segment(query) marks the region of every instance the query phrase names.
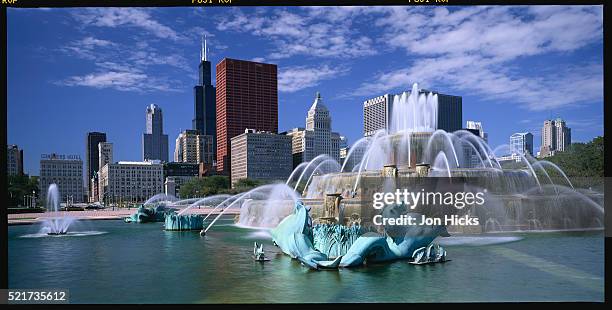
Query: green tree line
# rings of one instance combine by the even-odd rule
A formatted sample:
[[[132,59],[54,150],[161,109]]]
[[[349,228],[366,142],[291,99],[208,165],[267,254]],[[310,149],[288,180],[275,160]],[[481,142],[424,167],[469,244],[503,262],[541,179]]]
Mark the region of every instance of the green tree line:
[[[267,182],[249,179],[243,179],[237,180],[233,188],[231,186],[229,177],[225,176],[215,176],[211,176],[199,178],[195,178],[180,186],[179,194],[181,198],[204,197],[219,194],[228,194],[232,195],[247,191],[259,186],[266,184]]]
[[[604,138],[600,136],[595,138],[591,141],[586,143],[572,143],[567,151],[558,153],[545,159],[560,167],[572,182],[575,187],[602,187],[604,174]]]
[[[28,175],[8,175],[8,206],[11,207],[24,206],[24,196],[30,196],[34,193],[38,198],[39,194],[38,181],[38,176],[29,177]],[[39,200],[37,204],[41,204]]]
[[[572,143],[566,151],[562,152],[557,152],[555,155],[541,159],[552,163],[558,166],[566,175],[574,187],[583,188],[603,189],[604,165],[604,152],[603,137],[599,136],[590,141],[585,143],[581,142]],[[548,176],[543,174],[540,169],[534,169],[540,180],[548,181],[549,176],[555,184],[568,185],[564,177],[558,172],[545,165],[541,166],[546,170]],[[505,169],[520,169],[525,167],[524,163],[509,162],[502,164]]]

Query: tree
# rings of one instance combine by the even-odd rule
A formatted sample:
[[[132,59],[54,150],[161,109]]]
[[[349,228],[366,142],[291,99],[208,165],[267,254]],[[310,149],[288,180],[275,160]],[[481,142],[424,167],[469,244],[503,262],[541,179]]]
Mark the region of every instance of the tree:
[[[8,206],[14,206],[23,205],[25,196],[31,196],[34,192],[34,195],[38,197],[38,177],[35,176],[31,177],[27,175],[9,175],[8,178]]]
[[[575,187],[598,187],[603,186],[604,168],[604,150],[603,137],[600,136],[587,143],[573,143],[567,151],[558,153],[546,159],[560,167],[572,182]]]
[[[558,166],[566,175],[574,187],[581,188],[588,188],[603,189],[604,165],[604,154],[603,137],[595,137],[592,141],[585,143],[579,142],[571,144],[567,150],[563,152],[558,152],[553,156],[541,160],[548,161]],[[546,175],[539,169],[535,169],[536,174],[540,180],[547,180],[549,177],[554,184],[567,184],[562,174],[546,166],[542,166],[546,169]],[[507,162],[501,165],[505,169],[524,169],[526,166],[524,162]]]
[[[186,183],[182,185],[179,191],[179,196],[183,198],[192,197],[203,197],[217,194],[221,192],[230,188],[229,179],[227,176],[209,176],[207,177],[199,178],[195,178]]]
[[[252,188],[265,184],[265,183],[259,180],[256,180],[245,178],[241,179],[240,179],[235,182],[234,187],[239,188],[243,188],[247,187],[248,188]]]
[[[232,195],[251,190],[256,187],[266,184],[264,181],[248,179],[241,179],[236,181],[233,188],[230,185],[229,177],[216,175],[217,176],[211,176],[200,178],[195,178],[182,185],[179,191],[179,195],[183,198],[194,197],[204,197],[219,194],[228,194]]]
[[[239,193],[248,191],[260,186],[267,184],[268,182],[260,180],[256,180],[245,178],[241,179],[240,179],[235,182],[233,188],[234,192]]]

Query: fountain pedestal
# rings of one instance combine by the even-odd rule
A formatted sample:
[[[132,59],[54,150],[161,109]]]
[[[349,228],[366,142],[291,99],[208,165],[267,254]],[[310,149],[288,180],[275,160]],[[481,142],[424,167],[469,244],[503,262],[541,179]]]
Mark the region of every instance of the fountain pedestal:
[[[382,176],[385,177],[389,177],[394,178],[398,177],[398,169],[396,165],[392,164],[388,165],[383,166],[382,172]]]
[[[173,213],[165,215],[165,230],[170,231],[179,231],[202,230],[203,228],[203,216],[194,214],[185,215],[181,215]]]
[[[48,232],[47,235],[64,235],[68,233],[65,231],[61,231],[59,232]]]
[[[333,193],[331,194],[327,194],[324,201],[324,209],[323,216],[320,217],[319,220],[321,223],[330,223],[328,224],[342,223],[344,222],[343,215],[341,211],[340,205],[342,198],[341,194],[337,193]]]
[[[416,171],[418,176],[420,177],[424,177],[428,176],[430,168],[430,164],[424,163],[420,163],[416,165]]]

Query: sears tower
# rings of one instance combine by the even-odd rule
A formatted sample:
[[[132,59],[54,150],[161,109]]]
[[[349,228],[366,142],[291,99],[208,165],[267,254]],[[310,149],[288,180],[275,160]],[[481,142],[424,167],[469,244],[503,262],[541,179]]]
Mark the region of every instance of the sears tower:
[[[213,150],[216,150],[216,90],[211,81],[211,63],[207,58],[207,50],[206,39],[203,37],[202,47],[200,56],[199,73],[199,83],[194,88],[194,117],[192,125],[193,129],[197,130],[201,135],[209,135],[213,137]]]

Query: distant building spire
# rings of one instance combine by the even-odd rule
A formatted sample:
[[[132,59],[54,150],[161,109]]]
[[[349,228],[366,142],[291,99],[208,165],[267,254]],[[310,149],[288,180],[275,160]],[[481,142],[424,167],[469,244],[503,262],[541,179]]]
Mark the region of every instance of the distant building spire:
[[[201,61],[207,61],[207,53],[208,49],[207,48],[207,43],[206,36],[205,34],[202,38],[202,43],[200,55]]]
[[[204,36],[202,36],[201,45],[201,51],[200,53],[201,57],[201,61],[205,61],[206,59],[205,44],[205,40]]]

